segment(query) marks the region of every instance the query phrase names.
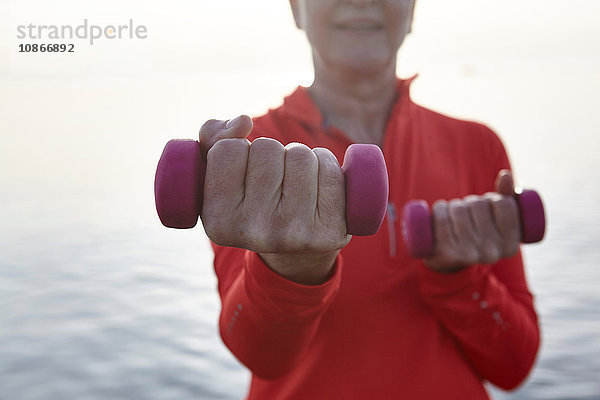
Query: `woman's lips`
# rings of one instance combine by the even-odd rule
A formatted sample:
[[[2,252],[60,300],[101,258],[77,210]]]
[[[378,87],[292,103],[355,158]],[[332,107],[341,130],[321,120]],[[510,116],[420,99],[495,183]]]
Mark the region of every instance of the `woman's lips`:
[[[346,21],[335,23],[335,28],[339,30],[349,31],[356,32],[369,32],[381,30],[383,28],[382,24],[375,21],[361,20],[353,20],[351,21]]]

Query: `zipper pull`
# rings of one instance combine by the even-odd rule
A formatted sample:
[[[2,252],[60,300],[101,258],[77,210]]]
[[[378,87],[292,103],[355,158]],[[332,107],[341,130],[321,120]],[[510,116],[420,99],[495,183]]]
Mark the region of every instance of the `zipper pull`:
[[[396,239],[395,224],[397,217],[395,207],[393,202],[388,202],[387,211],[388,228],[389,238],[389,252],[390,256],[395,257],[396,255]]]

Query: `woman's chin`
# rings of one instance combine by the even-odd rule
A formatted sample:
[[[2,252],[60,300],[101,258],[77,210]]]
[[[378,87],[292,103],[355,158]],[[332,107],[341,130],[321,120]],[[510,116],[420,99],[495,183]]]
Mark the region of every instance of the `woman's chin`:
[[[314,52],[316,65],[321,64],[329,71],[334,71],[338,73],[371,74],[385,72],[390,68],[395,69],[396,56],[389,51],[384,51],[384,49],[372,48],[356,48],[352,49],[347,47],[338,50],[318,52]]]
[[[350,73],[368,75],[377,74],[388,71],[389,67],[395,68],[392,60],[380,57],[370,57],[367,56],[363,57],[355,57],[339,60],[335,62],[337,70],[341,72],[346,71]]]

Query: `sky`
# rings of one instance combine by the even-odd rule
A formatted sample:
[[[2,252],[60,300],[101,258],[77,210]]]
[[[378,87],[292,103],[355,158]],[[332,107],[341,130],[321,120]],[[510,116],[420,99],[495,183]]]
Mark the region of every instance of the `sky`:
[[[205,0],[143,1],[5,0],[0,3],[0,169],[0,181],[22,182],[26,179],[52,182],[69,176],[80,189],[89,177],[95,177],[102,193],[114,192],[108,183],[120,179],[119,186],[132,187],[122,172],[124,165],[108,162],[115,157],[126,159],[128,148],[135,148],[140,162],[127,161],[126,167],[142,175],[151,169],[166,140],[175,137],[195,137],[202,122],[210,118],[232,118],[242,113],[257,115],[276,105],[299,84],[308,86],[312,80],[310,49],[303,33],[295,27],[288,2],[269,0]],[[523,178],[536,179],[534,166],[554,161],[565,150],[559,141],[546,141],[548,150],[532,153],[541,141],[541,131],[577,128],[588,145],[568,147],[569,158],[583,163],[596,158],[600,120],[596,115],[600,85],[600,3],[596,0],[417,0],[413,30],[398,56],[398,75],[406,77],[419,73],[410,93],[417,102],[455,116],[484,121],[501,134]],[[28,42],[17,38],[18,25],[81,25],[84,21],[101,26],[133,23],[147,28],[146,39],[99,40],[92,46],[85,40],[74,40],[75,53],[18,53],[18,45]],[[151,183],[151,173],[137,189],[141,190]],[[545,114],[556,116],[556,121],[542,121]],[[30,154],[33,161],[24,161],[22,154]]]
[[[243,0],[213,1],[204,0],[146,1],[121,1],[111,0],[100,2],[61,0],[51,2],[35,0],[7,0],[0,6],[3,16],[0,46],[3,61],[0,72],[15,74],[85,74],[194,73],[213,70],[260,73],[268,60],[268,70],[283,70],[295,76],[301,71],[304,80],[310,79],[309,49],[303,35],[294,25],[287,1],[255,0],[251,2]],[[597,17],[600,13],[600,2],[589,0],[558,1],[554,0],[418,0],[413,33],[402,52],[400,66],[402,71],[412,72],[436,64],[446,65],[461,62],[467,64],[499,62],[508,68],[515,68],[516,60],[520,63],[534,63],[560,56],[565,59],[593,58],[598,67],[600,32]],[[148,39],[134,43],[128,41],[99,43],[94,46],[80,46],[78,57],[57,57],[40,60],[16,54],[16,26],[32,23],[42,25],[81,24],[84,18],[97,25],[126,23],[130,19],[148,27]]]

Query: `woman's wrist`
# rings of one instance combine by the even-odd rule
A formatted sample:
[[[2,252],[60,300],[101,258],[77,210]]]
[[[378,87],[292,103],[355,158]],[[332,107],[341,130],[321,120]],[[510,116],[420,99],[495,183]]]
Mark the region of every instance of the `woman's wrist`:
[[[336,258],[340,250],[335,250],[325,253],[292,253],[288,254],[268,253],[259,253],[259,255],[266,264],[274,271],[287,279],[300,284],[311,285],[318,285],[324,283],[331,277]]]

